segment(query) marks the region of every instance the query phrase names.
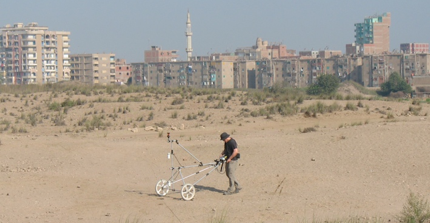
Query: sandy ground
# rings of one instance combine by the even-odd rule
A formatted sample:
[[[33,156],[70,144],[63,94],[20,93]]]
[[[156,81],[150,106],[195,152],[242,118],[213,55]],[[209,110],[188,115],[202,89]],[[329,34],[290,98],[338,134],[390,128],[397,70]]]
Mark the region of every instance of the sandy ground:
[[[52,101],[64,101],[68,96],[63,93],[53,98],[51,93],[38,93],[21,97],[2,93],[0,98],[2,129],[7,119],[14,128],[23,128],[28,132],[12,133],[11,127],[0,134],[0,222],[209,222],[224,215],[229,222],[299,222],[347,218],[351,216],[380,217],[386,222],[395,222],[394,216],[400,213],[409,193],[423,194],[425,198],[429,194],[430,174],[428,145],[430,128],[428,117],[429,105],[422,102],[419,115],[406,114],[412,101],[395,102],[362,100],[365,107],[355,111],[340,111],[333,113],[320,114],[315,118],[305,118],[302,113],[289,117],[275,115],[270,119],[263,117],[244,117],[239,115],[243,107],[254,110],[264,106],[240,105],[239,96],[225,103],[225,109],[215,109],[216,102],[204,103],[205,96],[185,101],[182,108],[170,104],[175,97],[149,98],[142,102],[120,102],[88,103],[70,108],[65,117],[66,126],[54,126],[51,120],[58,112],[46,109]],[[183,146],[204,163],[209,163],[218,157],[223,147],[218,135],[224,131],[230,133],[238,142],[241,155],[238,178],[244,188],[239,193],[228,196],[221,194],[229,186],[226,176],[215,171],[195,185],[197,191],[193,200],[184,202],[179,191],[183,183],[173,184],[167,196],[161,197],[154,192],[157,180],[170,178],[170,160],[166,157],[172,146],[181,165],[195,165],[196,161],[177,145],[168,143],[166,136],[167,132]],[[128,113],[120,113],[109,128],[92,131],[82,131],[83,127],[76,124],[84,117],[91,117],[90,112],[107,115],[128,106]],[[144,129],[161,122],[178,129],[173,130],[165,126],[162,133]],[[39,118],[35,127],[26,123],[24,116],[38,112]],[[112,96],[76,96],[72,99],[94,100],[101,97],[112,98]],[[204,112],[204,116],[191,120],[184,119],[190,113]],[[315,132],[303,133],[299,131],[309,127],[316,128]],[[142,105],[152,106],[153,110],[141,110]],[[198,178],[189,178],[184,181],[193,184]],[[395,119],[387,119],[387,112],[392,113]],[[304,106],[317,102],[305,100]],[[154,115],[153,120],[147,120],[151,111]],[[349,101],[335,101],[343,106]],[[143,115],[145,121],[134,121]],[[171,118],[175,110],[179,117]],[[321,100],[326,105],[334,102]]]

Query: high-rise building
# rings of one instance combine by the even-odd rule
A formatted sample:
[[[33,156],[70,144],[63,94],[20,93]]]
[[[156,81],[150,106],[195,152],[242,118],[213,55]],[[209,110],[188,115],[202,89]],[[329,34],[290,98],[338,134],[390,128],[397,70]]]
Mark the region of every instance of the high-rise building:
[[[365,18],[363,23],[355,23],[355,44],[360,46],[360,50],[362,54],[378,54],[382,53],[389,52],[390,48],[390,35],[389,31],[391,23],[391,14],[388,12],[381,15],[372,16]]]
[[[116,82],[115,73],[115,54],[73,54],[75,55],[70,55],[71,59],[71,80],[76,81],[87,84],[97,84],[104,85],[113,84]]]
[[[61,81],[66,81],[70,79],[69,47],[69,38],[70,32],[58,31],[49,31],[47,27],[38,26],[37,22],[26,25],[21,23],[17,23],[12,26],[8,25],[4,27],[0,28],[0,54],[2,66],[6,77],[5,84],[36,84],[53,83]]]

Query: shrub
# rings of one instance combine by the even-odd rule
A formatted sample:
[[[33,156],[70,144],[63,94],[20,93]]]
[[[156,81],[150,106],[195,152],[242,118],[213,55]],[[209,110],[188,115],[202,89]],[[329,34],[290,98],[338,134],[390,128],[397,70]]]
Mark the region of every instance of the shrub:
[[[317,82],[313,84],[308,88],[307,93],[311,95],[326,94],[326,95],[330,94],[335,93],[339,86],[339,80],[336,76],[328,74],[323,74],[325,75],[321,75],[317,78]]]
[[[387,112],[387,119],[394,119],[394,115],[393,114],[389,112],[388,114]]]
[[[304,96],[302,95],[301,94],[297,100],[297,104],[302,104],[304,101]]]
[[[153,110],[153,107],[151,106],[141,105],[140,110]]]
[[[346,110],[350,110],[354,111],[358,110],[357,106],[353,104],[348,102],[345,107],[344,109]]]
[[[49,110],[58,111],[60,111],[61,107],[61,106],[58,102],[54,102],[50,104],[49,105]]]
[[[64,115],[59,112],[59,113],[52,118],[51,119],[51,120],[54,124],[56,126],[64,126],[66,125]]]
[[[414,99],[412,102],[413,105],[420,105],[421,101],[418,99]]]
[[[409,110],[413,115],[418,116],[420,112],[422,109],[422,107],[414,107],[410,106],[409,109]]]
[[[218,109],[223,109],[224,107],[224,103],[221,101],[220,101],[215,108]]]
[[[172,101],[171,105],[177,105],[185,103],[183,102],[185,101],[181,98],[176,98]]]
[[[303,130],[301,129],[298,130],[302,133],[304,133],[313,132],[317,130],[313,127],[308,127],[304,129]]]
[[[150,113],[147,120],[149,121],[153,120],[154,116],[154,114],[155,113],[151,112]]]
[[[66,100],[61,103],[61,107],[72,107],[76,105],[76,102],[72,100],[69,98],[66,99]]]
[[[105,128],[111,125],[109,122],[103,122],[104,118],[104,115],[99,115],[101,116],[94,115],[91,120],[87,120],[85,123],[86,130],[89,131],[97,129],[107,129]]]
[[[415,223],[423,223],[429,220],[430,218],[430,208],[427,200],[424,200],[424,198],[418,196],[411,192],[407,198],[407,202],[403,207],[401,214],[397,217],[400,222]]]
[[[412,91],[412,87],[404,80],[401,77],[396,71],[389,76],[389,80],[381,85],[379,93],[380,94],[386,96],[391,94],[389,93],[396,92],[411,93]]]

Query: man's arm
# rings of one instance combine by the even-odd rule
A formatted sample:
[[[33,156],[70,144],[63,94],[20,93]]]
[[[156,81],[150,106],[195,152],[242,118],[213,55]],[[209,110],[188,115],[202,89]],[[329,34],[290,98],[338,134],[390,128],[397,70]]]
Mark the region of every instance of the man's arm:
[[[239,149],[237,148],[236,147],[233,151],[233,153],[229,158],[227,161],[228,164],[239,152]]]

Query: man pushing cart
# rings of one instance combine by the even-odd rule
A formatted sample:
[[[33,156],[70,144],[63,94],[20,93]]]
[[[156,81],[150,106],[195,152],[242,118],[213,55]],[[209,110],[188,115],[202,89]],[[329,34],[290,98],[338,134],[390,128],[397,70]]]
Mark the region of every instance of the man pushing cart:
[[[182,182],[181,192],[180,190],[181,195],[184,200],[188,201],[193,199],[196,191],[194,186],[206,177],[216,169],[219,173],[223,173],[223,168],[226,161],[227,157],[223,155],[219,158],[210,163],[203,163],[189,151],[178,142],[180,141],[170,139],[170,133],[167,133],[168,142],[171,144],[171,149],[169,153],[167,158],[171,160],[171,177],[167,180],[162,179],[158,181],[155,188],[156,192],[159,196],[165,196],[169,191],[172,186],[172,191],[174,191],[173,186],[175,183]],[[173,149],[173,143],[175,143],[179,146],[198,162],[196,165],[183,166],[179,164],[179,162]],[[193,183],[186,183],[185,180],[191,177],[201,173],[207,171],[203,176]],[[193,168],[198,168],[196,167],[204,168],[196,172],[186,175],[183,172],[184,169]],[[175,159],[180,166],[174,167],[174,162]]]

